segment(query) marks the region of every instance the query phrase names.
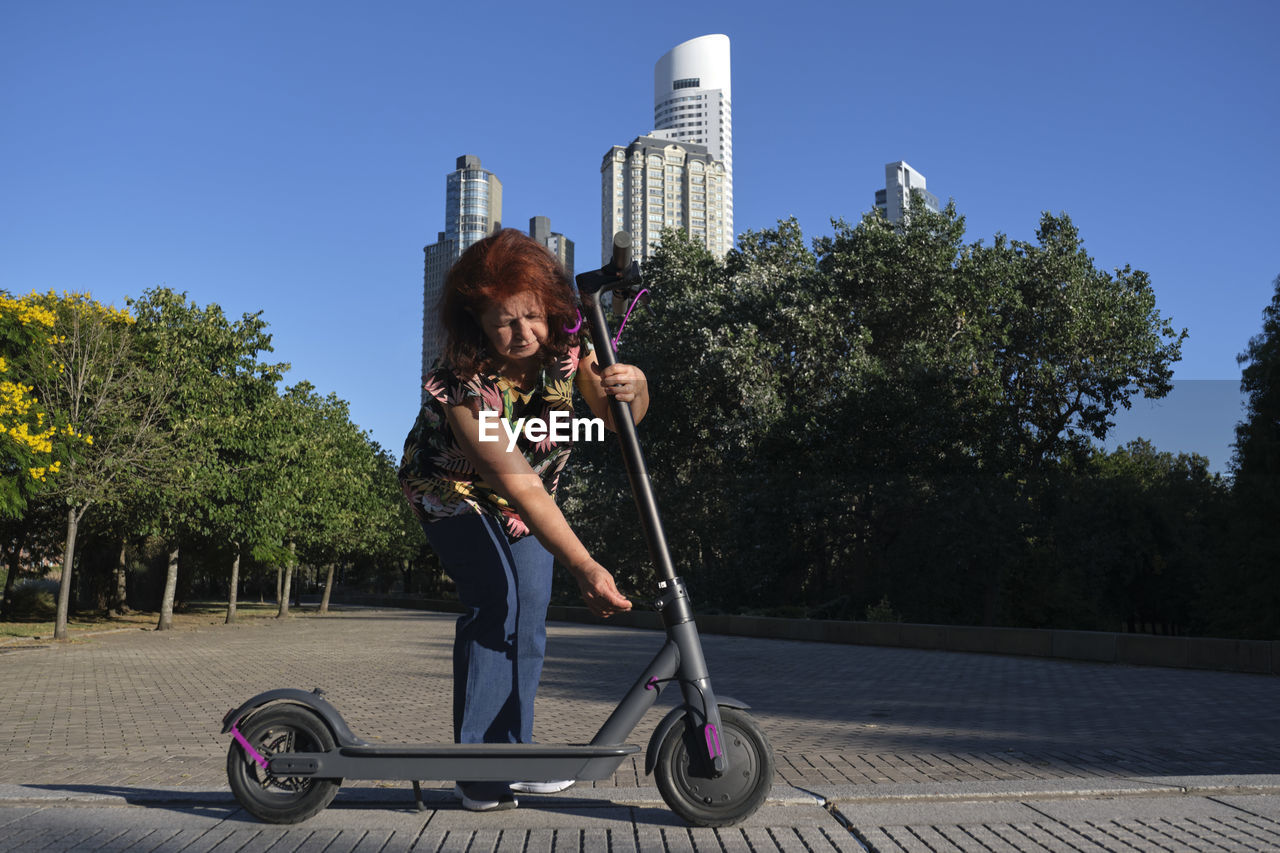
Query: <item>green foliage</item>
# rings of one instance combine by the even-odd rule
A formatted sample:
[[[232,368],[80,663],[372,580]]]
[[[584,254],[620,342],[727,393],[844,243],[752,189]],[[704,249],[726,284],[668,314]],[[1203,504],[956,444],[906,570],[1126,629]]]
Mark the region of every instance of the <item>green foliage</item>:
[[[1081,629],[1122,630],[1173,634],[1204,633],[1208,627],[1205,598],[1225,535],[1228,489],[1219,476],[1209,472],[1207,460],[1200,455],[1161,453],[1140,438],[1111,453],[1095,452],[1081,465],[1063,468],[1056,477],[1055,498],[1046,505],[1047,522],[1036,552],[1035,570],[1023,595],[1023,607],[1048,622],[1060,620],[1062,614],[1071,613]]]
[[[1280,275],[1273,281],[1274,295],[1263,311],[1262,331],[1251,339],[1238,360],[1243,366],[1241,386],[1247,397],[1246,418],[1237,426],[1232,471],[1234,477],[1230,539],[1222,571],[1214,578],[1214,627],[1237,626],[1240,636],[1257,639],[1280,640],[1280,439]]]
[[[1141,388],[1149,397],[1164,394],[1184,337],[1159,315],[1147,275],[1127,268],[1108,273],[1096,269],[1069,217],[1043,216],[1035,242],[965,243],[964,220],[951,206],[938,214],[917,206],[903,226],[871,213],[855,225],[840,221],[809,250],[794,220],[744,236],[722,263],[673,231],[644,270],[654,301],[629,325],[621,357],[646,369],[653,405],[640,431],[676,561],[702,606],[757,610],[802,605],[814,616],[858,618],[891,599],[911,621],[1058,626],[1156,620],[1185,630],[1190,603],[1158,600],[1159,621],[1146,608],[1131,567],[1119,553],[1091,563],[1112,585],[1081,589],[1053,546],[1084,518],[1063,514],[1064,493],[1104,492],[1126,477],[1097,472],[1090,439],[1104,437],[1115,413]],[[605,562],[639,583],[641,543],[599,508],[627,504],[616,448],[579,448],[566,513]],[[1212,503],[1222,491],[1195,463],[1157,458],[1143,464],[1165,471],[1149,491],[1137,490],[1133,522],[1161,543],[1160,570],[1182,583],[1201,551],[1173,521],[1179,499]],[[1122,591],[1135,601],[1107,607],[1097,591]],[[1156,509],[1141,501],[1194,482]]]
[[[17,582],[6,597],[5,617],[8,621],[42,622],[54,619],[57,609],[58,582],[44,579]]]
[[[794,220],[744,235],[723,261],[672,230],[644,272],[655,299],[628,325],[620,356],[647,371],[653,405],[639,431],[676,562],[702,608],[819,617],[1280,637],[1280,540],[1275,519],[1280,516],[1280,286],[1242,360],[1251,413],[1238,430],[1233,482],[1210,474],[1202,457],[1161,453],[1141,440],[1108,454],[1094,447],[1135,393],[1166,394],[1185,334],[1160,315],[1148,275],[1133,269],[1098,270],[1068,216],[1044,215],[1033,241],[969,242],[954,206],[936,214],[917,205],[902,226],[872,214],[808,245]],[[30,389],[31,407],[9,406],[0,425],[49,429],[47,459],[4,443],[0,534],[16,581],[23,555],[63,550],[70,579],[76,524],[87,517],[79,586],[91,594],[139,564],[164,577],[170,551],[184,555],[166,588],[166,603],[225,584],[236,556],[257,580],[294,561],[367,588],[435,588],[413,576],[438,576],[396,482],[396,460],[352,423],[346,402],[303,381],[282,388],[287,365],[273,362],[267,324],[258,313],[236,318],[158,288],[132,304],[132,316],[76,295],[26,298],[53,318],[47,328],[0,320],[4,375]],[[580,444],[561,484],[562,506],[584,542],[630,593],[644,595],[651,579],[643,540],[630,512],[631,499],[618,449],[609,442]],[[141,571],[129,581],[158,591],[161,584]]]
[[[40,401],[32,394],[31,375],[20,368],[37,362],[35,354],[46,352],[54,319],[53,315],[28,299],[17,300],[0,290],[0,519],[16,517],[24,510],[31,495],[38,492],[52,468],[55,475],[60,463],[53,458],[52,439],[56,431]]]
[[[133,314],[105,307],[82,295],[27,297],[53,320],[24,346],[6,349],[5,363],[38,390],[45,422],[57,426],[51,453],[60,466],[36,489],[38,500],[1,529],[8,554],[45,541],[48,529],[65,526],[64,577],[73,565],[89,575],[76,583],[81,592],[102,598],[113,573],[122,586],[121,548],[133,553],[145,540],[160,559],[176,548],[183,556],[165,587],[161,613],[172,612],[195,584],[204,585],[221,574],[224,584],[237,551],[266,561],[245,560],[248,568],[264,571],[292,558],[292,543],[305,560],[318,565],[362,565],[361,577],[399,577],[406,560],[419,558],[419,537],[395,481],[395,462],[351,422],[346,404],[335,396],[320,397],[307,382],[281,392],[278,386],[288,366],[267,360],[271,339],[260,313],[229,319],[218,305],[201,306],[167,288],[155,288],[130,304]],[[75,537],[84,518],[86,555],[76,559]],[[1,328],[0,341],[15,339]]]
[[[883,596],[877,604],[873,605],[869,605],[866,609],[865,620],[869,622],[901,622],[901,616],[892,606],[887,596]]]

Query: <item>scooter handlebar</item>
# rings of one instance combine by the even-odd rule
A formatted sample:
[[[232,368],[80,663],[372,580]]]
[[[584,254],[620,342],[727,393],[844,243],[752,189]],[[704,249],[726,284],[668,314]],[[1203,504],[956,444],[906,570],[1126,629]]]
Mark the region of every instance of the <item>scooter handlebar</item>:
[[[639,264],[634,261],[631,235],[625,231],[619,231],[614,236],[612,257],[602,268],[577,275],[576,280],[579,292],[585,296],[593,295],[603,290],[624,291],[630,289],[634,293],[641,281]]]
[[[629,233],[625,231],[620,231],[615,233],[613,240],[613,253],[608,267],[617,274],[628,270],[631,264],[632,256],[632,239]]]

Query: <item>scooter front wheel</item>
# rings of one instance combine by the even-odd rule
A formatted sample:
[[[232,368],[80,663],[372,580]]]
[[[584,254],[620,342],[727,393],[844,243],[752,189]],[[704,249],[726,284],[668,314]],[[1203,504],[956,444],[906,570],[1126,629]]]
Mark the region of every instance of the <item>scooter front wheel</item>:
[[[671,728],[660,745],[654,770],[657,785],[664,800],[673,811],[691,824],[706,827],[730,825],[741,821],[756,811],[765,801],[770,791],[774,769],[774,759],[770,744],[756,722],[743,711],[720,706],[721,725],[720,738],[729,766],[727,772],[718,777],[713,774],[704,735],[700,728],[686,721]]]
[[[341,780],[306,777],[282,777],[271,774],[237,741],[232,741],[227,758],[228,782],[238,802],[251,814],[265,822],[285,824],[300,822],[323,810],[336,796]],[[267,707],[239,723],[241,734],[261,756],[269,760],[274,754],[299,752],[323,752],[334,748],[334,740],[328,728],[316,714],[298,705],[281,704]]]

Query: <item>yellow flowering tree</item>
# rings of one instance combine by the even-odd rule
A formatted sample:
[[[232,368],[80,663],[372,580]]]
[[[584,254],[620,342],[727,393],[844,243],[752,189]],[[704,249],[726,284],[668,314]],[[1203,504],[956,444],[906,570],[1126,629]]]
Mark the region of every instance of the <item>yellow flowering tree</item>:
[[[27,303],[40,308],[53,320],[45,349],[22,358],[24,372],[30,376],[30,390],[52,418],[53,463],[58,463],[57,478],[48,477],[38,499],[60,509],[65,521],[61,584],[54,636],[65,639],[77,535],[82,519],[91,508],[120,504],[129,492],[163,470],[165,439],[158,426],[158,406],[168,392],[165,375],[145,371],[136,356],[132,317],[128,312],[97,302],[87,293],[51,293],[26,297]]]
[[[13,518],[21,515],[29,498],[49,476],[57,474],[62,463],[54,457],[54,441],[57,431],[54,421],[34,393],[31,377],[21,369],[28,363],[45,360],[54,325],[54,314],[29,298],[16,299],[0,291],[0,478],[0,517]]]
[[[16,298],[0,290],[0,534],[6,568],[3,601],[0,605],[0,618],[8,618],[15,586],[26,554],[45,540],[43,526],[31,516],[30,503],[60,475],[65,429],[36,393],[35,377],[57,369],[49,348],[55,341],[54,314],[31,297]]]

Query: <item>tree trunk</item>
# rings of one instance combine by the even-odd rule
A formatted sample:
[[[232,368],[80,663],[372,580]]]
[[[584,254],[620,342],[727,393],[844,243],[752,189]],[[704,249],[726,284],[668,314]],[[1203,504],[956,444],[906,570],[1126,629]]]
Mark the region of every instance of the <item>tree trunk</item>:
[[[277,565],[275,599],[279,607],[283,587],[283,581],[284,567]]]
[[[291,587],[294,571],[294,561],[295,547],[293,542],[290,542],[290,553],[289,564],[283,573],[283,584],[279,598],[279,605],[277,618],[284,618],[290,616],[289,611]]]
[[[159,620],[155,630],[160,631],[172,629],[173,608],[177,585],[179,551],[179,547],[175,545],[169,553],[167,573]]]
[[[288,566],[283,572],[283,581],[282,594],[279,599],[278,606],[277,618],[284,618],[290,616],[290,604],[291,584],[294,572],[294,566]]]
[[[122,536],[120,540],[120,549],[118,559],[113,571],[113,577],[109,594],[108,609],[112,615],[122,615],[130,612],[127,603],[127,537]]]
[[[232,542],[234,555],[231,570],[228,599],[228,606],[225,624],[233,624],[236,620],[236,611],[241,553],[240,541]]]
[[[67,529],[64,547],[63,565],[54,633],[55,640],[65,640],[67,636],[67,625],[70,599],[72,567],[74,560],[75,542],[82,511],[78,514],[75,507],[70,507],[67,513]]]
[[[21,565],[21,556],[25,546],[26,536],[26,530],[24,526],[15,535],[10,545],[12,549],[6,554],[7,572],[3,595],[3,601],[0,601],[0,621],[8,619],[12,609],[12,596],[17,580]]]
[[[320,613],[327,613],[331,596],[335,570],[335,565],[331,562],[328,566],[326,580],[323,594],[319,610]]]

